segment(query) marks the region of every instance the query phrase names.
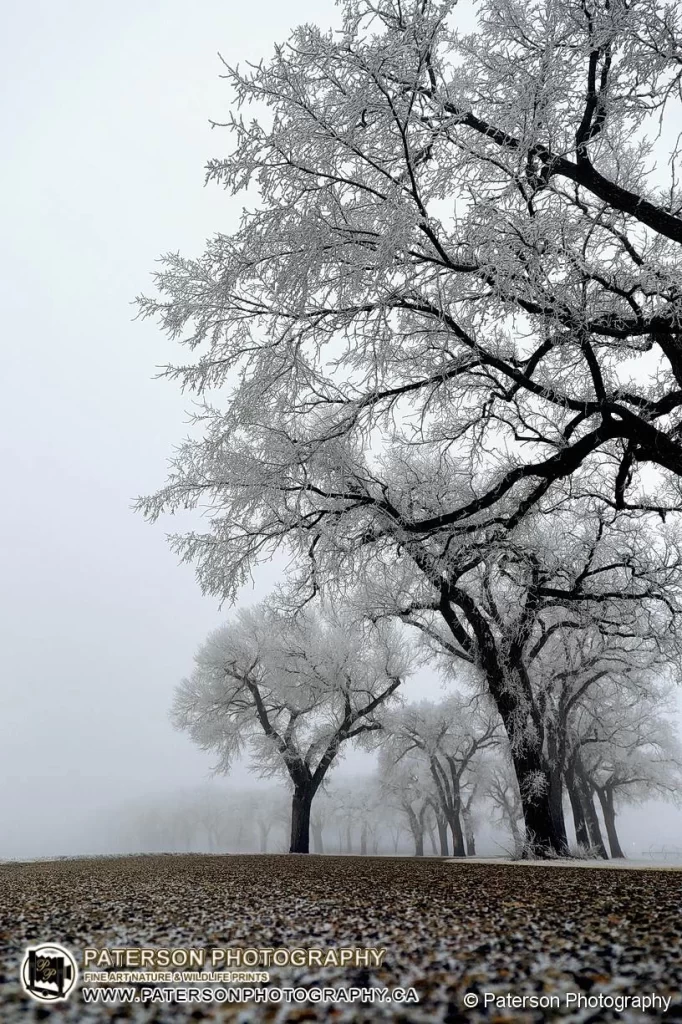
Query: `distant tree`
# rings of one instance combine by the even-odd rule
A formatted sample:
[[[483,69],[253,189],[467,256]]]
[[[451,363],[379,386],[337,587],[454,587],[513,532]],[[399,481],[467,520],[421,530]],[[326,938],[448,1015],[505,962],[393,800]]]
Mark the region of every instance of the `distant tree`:
[[[477,774],[475,774],[467,787],[463,796],[461,806],[463,830],[466,843],[466,852],[467,856],[476,856],[475,819],[472,807],[480,790],[480,780]]]
[[[291,794],[282,787],[270,787],[264,791],[262,787],[258,791],[250,794],[249,805],[258,839],[258,847],[260,854],[269,852],[273,829],[278,832],[282,825],[290,825],[289,818],[291,799]]]
[[[202,838],[207,844],[209,853],[222,852],[225,847],[231,815],[229,808],[229,795],[223,790],[211,785],[204,785],[192,794],[192,804],[194,817],[198,827],[205,834]]]
[[[356,852],[362,855],[377,852],[381,822],[381,796],[374,773],[345,778],[342,782],[334,782],[328,787],[325,795],[327,800],[326,819],[336,823],[339,838],[337,851],[349,854]]]
[[[323,619],[308,609],[293,617],[265,605],[238,613],[234,622],[212,633],[196,655],[194,673],[177,688],[172,713],[175,726],[186,731],[201,748],[218,753],[217,772],[229,772],[233,762],[248,746],[254,764],[264,776],[287,774],[293,784],[290,852],[308,853],[311,808],[314,797],[345,743],[355,741],[382,728],[376,712],[392,699],[408,671],[409,661],[406,647],[394,628],[358,623],[348,619]]]
[[[393,853],[397,855],[400,845],[400,841],[404,831],[404,824],[401,818],[395,817],[391,815],[388,825],[388,830],[390,837],[391,848]]]
[[[463,812],[463,786],[475,769],[476,761],[481,752],[500,742],[500,721],[496,713],[485,707],[480,699],[454,694],[440,703],[426,701],[407,705],[387,716],[385,747],[394,764],[399,765],[404,758],[416,751],[420,752],[431,778],[431,788],[424,793],[425,804],[437,803],[452,833],[454,856],[466,856],[465,839],[462,826]]]
[[[424,839],[432,811],[434,784],[427,759],[423,756],[408,754],[396,763],[389,750],[385,749],[380,753],[379,772],[380,786],[391,807],[404,818],[414,843],[415,856],[424,857]]]
[[[508,831],[513,841],[513,853],[515,857],[522,857],[527,842],[523,827],[523,807],[517,781],[511,764],[506,759],[498,759],[487,763],[484,776],[484,790],[494,807],[494,819],[503,824]]]
[[[366,781],[354,788],[355,806],[355,811],[360,833],[360,855],[377,854],[379,845],[380,813],[383,799],[378,780],[375,775],[371,775]]]
[[[579,742],[584,772],[589,789],[597,796],[601,807],[612,857],[624,858],[616,826],[617,807],[619,803],[637,803],[656,796],[679,801],[682,788],[682,748],[672,723],[675,710],[669,687],[652,685],[647,698],[639,695],[628,703],[618,688],[606,685],[582,711]]]
[[[355,784],[346,779],[342,781],[332,780],[325,792],[329,802],[329,820],[335,824],[337,835],[337,853],[351,854],[354,849],[354,835],[356,823]]]
[[[311,814],[311,830],[313,842],[313,852],[317,854],[325,854],[324,829],[330,823],[333,813],[333,807],[328,790],[321,788],[317,794]]]

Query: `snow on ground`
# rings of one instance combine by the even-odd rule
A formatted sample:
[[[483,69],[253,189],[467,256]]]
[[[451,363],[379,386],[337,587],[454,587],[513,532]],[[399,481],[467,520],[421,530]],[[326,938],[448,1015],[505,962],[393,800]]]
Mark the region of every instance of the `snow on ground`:
[[[569,992],[589,997],[656,994],[674,1001],[667,1019],[682,1017],[681,880],[676,870],[584,870],[584,866],[530,863],[449,861],[432,858],[156,855],[124,858],[80,859],[0,865],[1,1022],[50,1020],[60,1024],[128,1019],[143,1024],[204,1020],[247,1022],[340,1021],[462,1024],[493,1019],[521,1024],[558,1019],[571,1022],[660,1020],[660,1014],[567,1009],[564,999]],[[218,947],[229,946],[283,947],[384,946],[387,952],[381,968],[270,968],[270,985],[327,986],[415,986],[421,1000],[418,1006],[381,1005],[295,1006],[246,1006],[134,1004],[86,1005],[78,992],[58,1009],[46,1010],[26,998],[19,984],[18,970],[26,945],[49,941],[63,943],[80,959],[84,946]],[[465,1009],[464,995],[482,1000],[487,992],[500,996],[557,996],[561,1004],[558,1010],[497,1010]]]
[[[544,860],[534,859],[523,860],[499,858],[469,857],[465,863],[515,865],[519,866],[540,867],[589,868],[621,870],[670,871],[682,871],[682,864],[676,864],[669,861],[660,861],[621,859],[617,860],[553,858]],[[448,858],[448,863],[462,863],[462,859],[454,858]]]

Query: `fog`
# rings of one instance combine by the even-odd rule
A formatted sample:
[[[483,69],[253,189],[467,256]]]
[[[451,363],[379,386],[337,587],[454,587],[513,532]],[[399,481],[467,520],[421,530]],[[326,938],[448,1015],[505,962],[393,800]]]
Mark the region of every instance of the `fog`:
[[[188,403],[170,383],[153,380],[157,368],[175,354],[152,322],[134,322],[134,295],[149,289],[154,260],[165,250],[199,253],[208,235],[236,227],[241,205],[214,187],[202,188],[204,162],[228,147],[227,136],[210,129],[209,118],[224,121],[230,101],[216,51],[229,63],[260,58],[299,21],[333,22],[338,14],[331,0],[294,0],[285,6],[263,0],[258,6],[202,0],[190,5],[171,0],[105,5],[69,0],[56,4],[45,1],[7,7],[3,38],[4,242],[0,283],[4,321],[0,448],[3,462],[1,663],[3,703],[0,732],[2,830],[0,859],[128,850],[113,826],[122,806],[168,800],[207,783],[213,761],[172,728],[167,715],[174,684],[191,669],[193,652],[204,636],[230,613],[201,595],[190,567],[177,565],[160,527],[152,528],[130,510],[135,497],[159,487]],[[682,845],[682,812],[663,803],[621,811],[619,826],[626,853],[638,858],[649,846]],[[247,604],[264,596],[279,576],[275,565],[261,572],[240,599]],[[371,756],[351,753],[334,774],[339,779],[372,769]],[[439,695],[440,681],[425,672],[406,689],[406,696]],[[229,788],[259,785],[244,764],[233,771]]]

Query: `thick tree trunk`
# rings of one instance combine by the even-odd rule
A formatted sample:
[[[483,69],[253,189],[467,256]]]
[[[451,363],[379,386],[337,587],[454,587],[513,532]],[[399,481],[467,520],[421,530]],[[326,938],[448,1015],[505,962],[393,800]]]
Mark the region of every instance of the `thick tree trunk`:
[[[310,814],[314,791],[311,786],[296,786],[292,801],[291,837],[289,853],[309,853]]]
[[[467,810],[463,810],[462,814],[466,844],[466,852],[467,856],[476,856],[475,839],[472,818],[470,812]]]
[[[561,796],[550,768],[539,747],[528,744],[521,750],[512,748],[512,756],[522,801],[526,834],[526,852],[528,856],[546,857],[553,854],[563,856],[567,851],[567,841]]]
[[[514,678],[507,678],[496,666],[495,671],[488,669],[488,685],[503,722],[510,746],[512,759],[521,798],[525,827],[525,855],[539,857],[555,855],[565,856],[568,848],[561,795],[562,764],[553,764],[545,754],[542,737],[537,736],[537,722],[526,720],[531,708],[524,714],[524,699],[521,695],[529,688],[521,672]],[[492,662],[498,657],[487,650]]]
[[[313,852],[316,854],[324,854],[325,851],[323,837],[323,830],[321,825],[315,822],[311,823],[313,842]]]
[[[591,842],[591,846],[597,850],[599,855],[603,859],[609,859],[609,855],[603,837],[599,820],[594,803],[592,794],[588,790],[585,797],[584,805],[586,812],[586,818]]]
[[[427,829],[431,846],[432,854],[433,856],[437,856],[438,850],[436,839],[435,831],[432,825],[429,825]]]
[[[558,760],[554,760],[550,758],[549,769],[550,788],[549,793],[551,813],[553,821],[561,837],[562,848],[564,853],[568,853],[568,839],[565,822],[563,792],[563,763]]]
[[[593,797],[593,788],[585,772],[581,759],[578,757],[575,762],[575,776],[586,820],[590,841],[590,846],[596,849],[602,859],[608,859],[608,855],[602,834],[598,816],[595,807]]]
[[[424,823],[417,816],[413,809],[409,804],[405,804],[404,808],[408,818],[415,845],[415,856],[420,857],[424,857]]]
[[[449,856],[448,830],[447,821],[443,818],[438,818],[437,823],[440,847],[440,855],[445,857]]]
[[[449,823],[453,839],[453,857],[465,857],[466,854],[462,829],[458,810],[455,811],[449,815]]]
[[[575,778],[575,770],[571,764],[566,768],[565,779],[573,816],[576,839],[578,846],[584,849],[588,849],[591,845],[585,813],[582,802],[580,793]]]
[[[607,787],[595,787],[601,805],[612,858],[617,859],[625,858],[625,855],[621,848],[615,824],[616,814],[614,806],[613,791]]]

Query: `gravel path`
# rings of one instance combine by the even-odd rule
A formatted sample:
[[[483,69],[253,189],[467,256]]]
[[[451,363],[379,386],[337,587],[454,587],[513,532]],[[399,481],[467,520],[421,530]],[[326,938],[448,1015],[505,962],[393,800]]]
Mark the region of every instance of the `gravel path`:
[[[0,945],[2,951],[0,1021],[157,1021],[388,1021],[419,1022],[536,1021],[682,1020],[682,874],[678,871],[589,871],[572,867],[543,868],[525,865],[393,858],[172,855],[0,864]],[[270,968],[271,985],[415,986],[421,999],[418,1006],[256,1006],[129,1004],[86,1006],[78,992],[57,1008],[44,1008],[23,995],[17,971],[26,944],[60,941],[74,952],[79,963],[83,946],[314,946],[383,946],[388,950],[382,968]],[[654,994],[673,998],[668,1013],[567,1007],[564,994],[569,991],[589,996]],[[560,1009],[482,1009],[484,992],[519,996],[559,994]],[[464,994],[479,994],[479,1009],[465,1010]]]

